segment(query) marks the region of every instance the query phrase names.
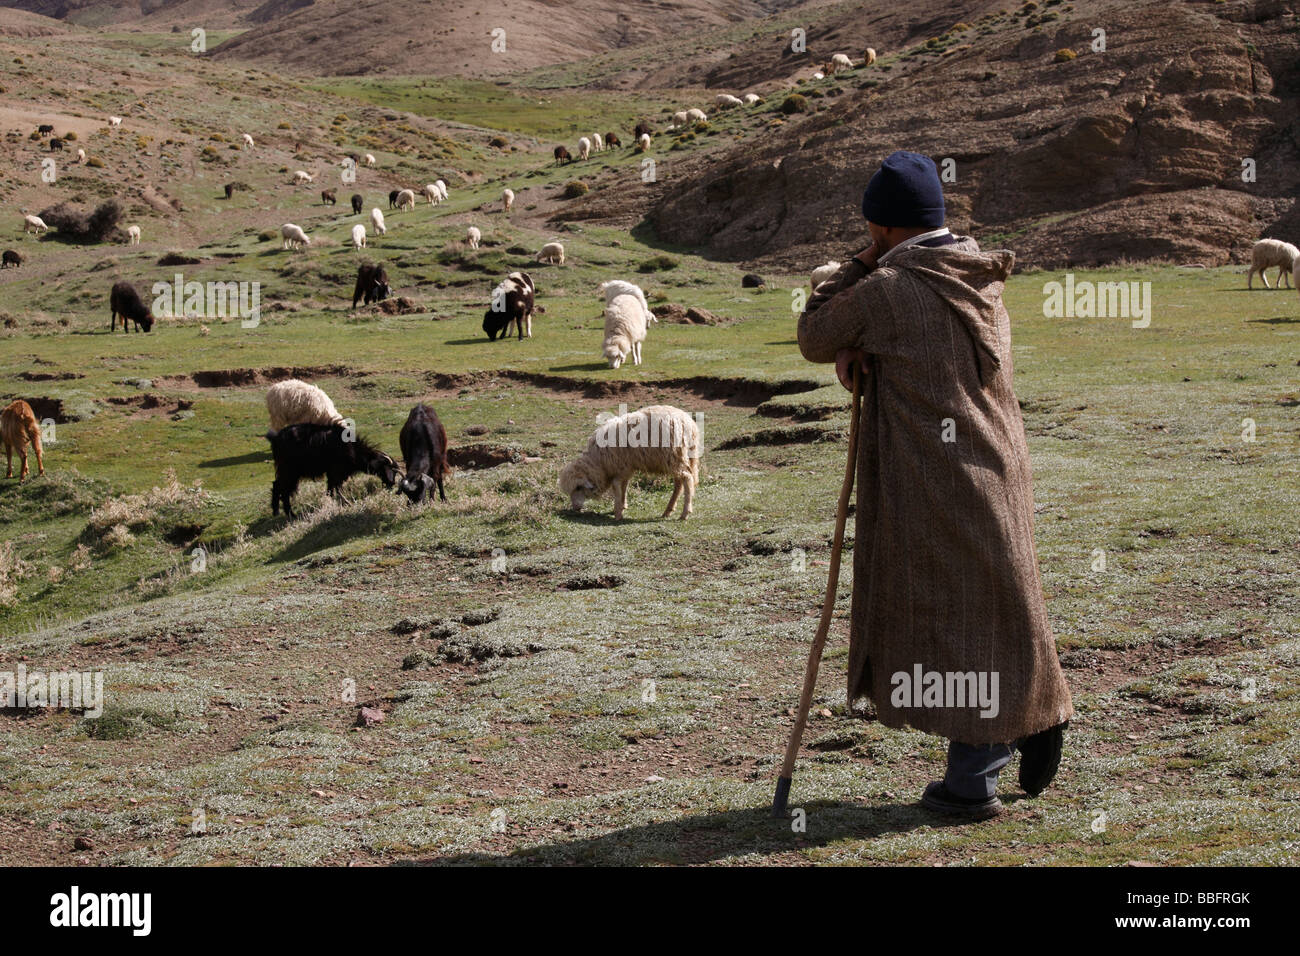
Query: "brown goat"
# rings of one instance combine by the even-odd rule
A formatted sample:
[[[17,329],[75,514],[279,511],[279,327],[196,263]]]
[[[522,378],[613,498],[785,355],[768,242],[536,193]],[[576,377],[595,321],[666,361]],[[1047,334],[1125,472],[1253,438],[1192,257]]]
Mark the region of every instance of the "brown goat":
[[[28,475],[27,446],[29,442],[33,445],[38,463],[38,474],[43,475],[43,452],[39,426],[30,405],[25,401],[20,399],[14,401],[0,413],[0,430],[7,456],[7,469],[6,478],[12,478],[12,456],[16,448],[21,458],[20,481],[25,480]]]

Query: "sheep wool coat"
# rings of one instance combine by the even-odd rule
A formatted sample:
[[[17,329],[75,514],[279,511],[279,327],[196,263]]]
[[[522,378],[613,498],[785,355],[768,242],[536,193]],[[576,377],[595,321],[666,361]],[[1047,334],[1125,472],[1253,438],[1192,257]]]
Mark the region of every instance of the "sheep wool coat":
[[[960,238],[946,246],[902,248],[870,274],[853,258],[812,298],[798,323],[798,345],[808,361],[831,363],[840,349],[861,348],[868,356],[859,433],[848,690],[850,703],[869,697],[881,722],[890,727],[909,726],[967,744],[1010,743],[1068,720],[1073,708],[1047,617],[1034,544],[1032,479],[1024,427],[1014,390],[1009,316],[1000,298],[1015,257],[1010,251],[982,252],[972,238]],[[981,706],[964,674],[983,681],[995,706]]]

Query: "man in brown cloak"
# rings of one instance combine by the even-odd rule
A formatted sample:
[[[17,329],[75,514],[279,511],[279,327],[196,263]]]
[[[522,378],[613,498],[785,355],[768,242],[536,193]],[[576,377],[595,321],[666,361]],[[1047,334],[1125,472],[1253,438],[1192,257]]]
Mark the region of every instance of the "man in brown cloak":
[[[946,777],[927,786],[921,803],[937,811],[980,819],[1000,813],[996,778],[1018,748],[1021,752],[1019,784],[1034,796],[1055,776],[1072,706],[1046,613],[1034,543],[1032,478],[1023,424],[1013,386],[1010,319],[1000,297],[1015,257],[1009,250],[982,252],[973,238],[952,236],[945,227],[942,188],[934,162],[915,153],[895,152],[871,179],[862,208],[873,242],[816,289],[797,325],[801,353],[811,362],[836,363],[840,381],[850,389],[854,362],[862,373],[848,700],[869,698],[881,723],[893,727],[909,726],[950,739]]]

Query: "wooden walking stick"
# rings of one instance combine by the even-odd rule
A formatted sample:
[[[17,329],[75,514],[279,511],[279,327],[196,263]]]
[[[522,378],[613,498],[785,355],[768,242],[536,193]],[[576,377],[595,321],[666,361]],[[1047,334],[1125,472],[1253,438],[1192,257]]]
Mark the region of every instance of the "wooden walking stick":
[[[772,807],[772,816],[780,818],[785,817],[794,768],[810,708],[824,646],[832,617],[835,603],[849,499],[855,477],[861,398],[861,378],[860,359],[855,358],[852,364],[853,378],[852,415],[846,469],[839,500],[828,577],[827,587],[818,628],[809,652],[802,691],[795,722],[789,737]]]

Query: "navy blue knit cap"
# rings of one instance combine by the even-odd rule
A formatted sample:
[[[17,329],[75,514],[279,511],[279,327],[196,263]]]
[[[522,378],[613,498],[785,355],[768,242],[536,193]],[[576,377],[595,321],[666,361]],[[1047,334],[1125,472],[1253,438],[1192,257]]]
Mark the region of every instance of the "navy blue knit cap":
[[[923,227],[937,230],[945,224],[945,210],[941,183],[935,164],[929,157],[906,151],[896,151],[885,160],[869,182],[863,196],[862,211],[866,219],[882,227]]]

